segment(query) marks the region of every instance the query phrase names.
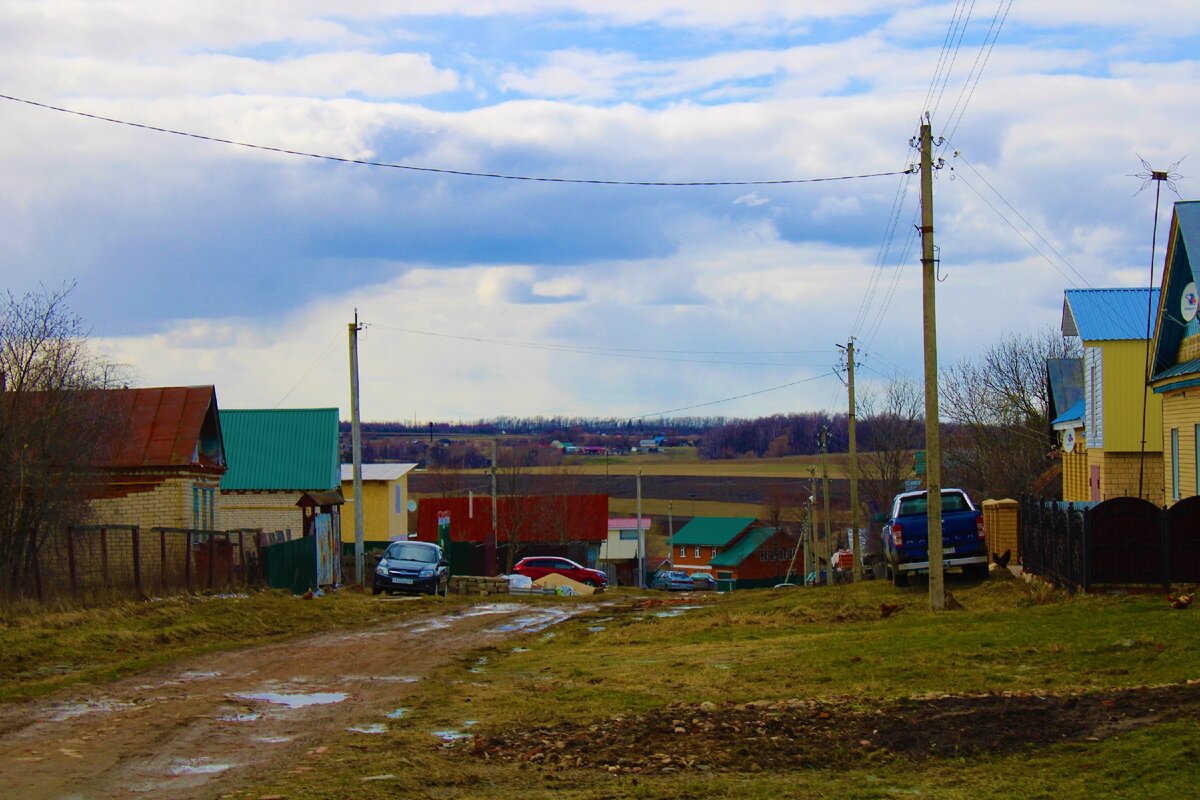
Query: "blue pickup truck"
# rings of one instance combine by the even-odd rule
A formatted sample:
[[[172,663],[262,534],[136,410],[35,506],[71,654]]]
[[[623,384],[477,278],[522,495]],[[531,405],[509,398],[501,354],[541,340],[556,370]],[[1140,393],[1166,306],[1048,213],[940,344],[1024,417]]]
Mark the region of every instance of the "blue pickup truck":
[[[929,572],[928,541],[927,491],[915,491],[895,495],[889,517],[885,517],[882,538],[887,575],[897,587],[907,585],[909,574]],[[987,578],[989,560],[985,542],[982,513],[974,508],[965,492],[958,489],[943,489],[941,493],[942,515],[943,564],[947,568],[959,568],[971,577]]]

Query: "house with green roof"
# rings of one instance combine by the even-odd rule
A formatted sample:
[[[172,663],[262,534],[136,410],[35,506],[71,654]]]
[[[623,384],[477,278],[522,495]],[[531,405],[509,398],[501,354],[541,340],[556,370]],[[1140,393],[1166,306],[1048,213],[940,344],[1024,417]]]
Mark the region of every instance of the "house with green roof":
[[[228,467],[219,484],[222,526],[227,529],[260,529],[267,532],[284,531],[289,539],[305,535],[316,513],[331,513],[333,525],[340,529],[339,507],[342,503],[338,432],[339,412],[337,408],[309,409],[249,409],[219,410]]]
[[[674,534],[671,545],[672,567],[694,574],[699,572],[711,575],[724,588],[751,588],[757,586],[772,586],[783,581],[791,564],[797,541],[785,528],[754,527],[757,521],[754,517],[696,517]]]

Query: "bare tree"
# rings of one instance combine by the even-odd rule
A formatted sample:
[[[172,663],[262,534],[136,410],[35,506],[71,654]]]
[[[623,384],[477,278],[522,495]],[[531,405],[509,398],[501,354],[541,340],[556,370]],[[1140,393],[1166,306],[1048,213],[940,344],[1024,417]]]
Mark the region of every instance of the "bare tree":
[[[1052,444],[1047,437],[1049,399],[1045,376],[1046,358],[1079,357],[1078,345],[1063,338],[1057,331],[1047,328],[1032,334],[1008,336],[973,359],[966,359],[950,366],[940,377],[941,413],[950,425],[943,442],[943,479],[972,491],[976,497],[1015,497],[1030,490],[1033,483],[1050,465],[1047,456]]]
[[[0,478],[0,566],[7,589],[18,590],[27,579],[35,549],[46,544],[50,537],[87,517],[86,491],[97,467],[114,443],[111,418],[105,411],[106,394],[95,390],[110,388],[123,378],[121,369],[93,353],[80,320],[66,308],[67,289],[0,298]]]
[[[511,572],[519,545],[521,532],[537,526],[539,507],[531,498],[532,484],[529,468],[536,461],[537,453],[522,447],[503,447],[497,451],[496,477],[497,497],[505,500],[504,505],[506,513],[501,514],[497,522],[499,528],[497,535],[498,539],[507,543],[505,561],[505,573]]]
[[[913,380],[894,378],[881,388],[863,390],[859,407],[859,419],[863,433],[863,451],[859,457],[859,467],[864,493],[875,510],[883,510],[895,494],[903,490],[905,480],[914,478],[914,451],[923,447],[923,431],[924,400],[922,387]]]

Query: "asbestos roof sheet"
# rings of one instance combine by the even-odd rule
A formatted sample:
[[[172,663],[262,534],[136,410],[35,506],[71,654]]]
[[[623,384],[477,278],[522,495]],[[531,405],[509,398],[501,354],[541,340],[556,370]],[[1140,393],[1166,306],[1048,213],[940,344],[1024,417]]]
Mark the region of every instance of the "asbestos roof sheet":
[[[214,386],[191,386],[107,390],[103,395],[106,413],[120,433],[106,466],[113,468],[209,466],[220,466],[219,444],[211,463],[206,463],[201,440],[207,418],[217,412]],[[214,420],[209,420],[210,429],[215,427],[219,441],[219,430]]]
[[[1159,289],[1133,288],[1107,288],[1103,289],[1073,289],[1065,291],[1062,325],[1062,333],[1067,336],[1077,336],[1084,341],[1146,340],[1148,313],[1152,315],[1159,302]]]
[[[776,528],[753,528],[731,547],[719,554],[710,561],[710,565],[718,567],[724,566],[735,567],[755,552],[776,533]]]
[[[228,469],[222,478],[219,488],[230,491],[328,491],[340,488],[338,438],[338,408],[318,408],[314,409],[226,410],[219,412],[224,436]]]
[[[398,480],[416,467],[416,463],[389,463],[385,464],[362,464],[362,481],[391,481]],[[353,464],[340,464],[340,478],[342,482],[348,482],[353,480]]]
[[[673,543],[679,545],[708,546],[725,547],[757,520],[752,517],[695,517],[673,535]]]

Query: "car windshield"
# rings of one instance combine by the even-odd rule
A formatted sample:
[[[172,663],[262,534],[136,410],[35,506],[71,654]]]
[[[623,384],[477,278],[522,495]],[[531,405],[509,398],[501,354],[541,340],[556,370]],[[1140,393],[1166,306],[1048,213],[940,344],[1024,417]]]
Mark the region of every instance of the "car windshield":
[[[408,543],[394,543],[387,550],[384,557],[388,559],[412,561],[426,563],[435,563],[437,559],[437,552],[435,548]]]

